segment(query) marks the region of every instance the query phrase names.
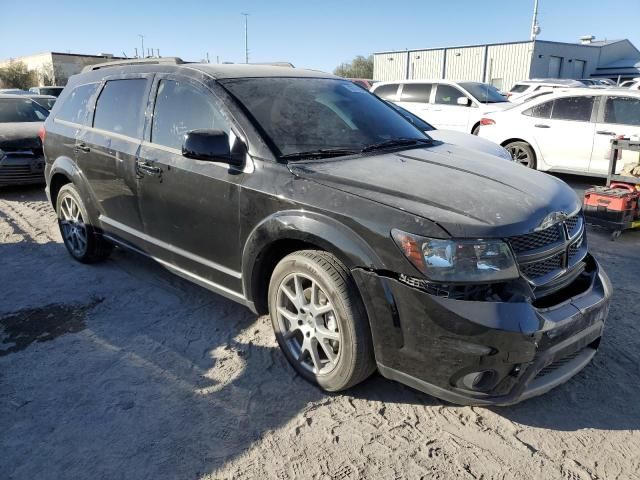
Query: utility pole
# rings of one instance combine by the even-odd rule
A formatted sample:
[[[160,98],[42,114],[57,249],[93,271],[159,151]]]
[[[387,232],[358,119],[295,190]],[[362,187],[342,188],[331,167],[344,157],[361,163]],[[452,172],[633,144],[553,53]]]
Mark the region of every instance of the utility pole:
[[[538,12],[538,0],[534,0],[534,9],[532,22],[531,29],[531,37],[530,37],[532,41],[535,41],[537,36],[540,32],[540,27],[537,20]]]
[[[138,38],[139,36],[141,40],[141,55],[143,59],[145,55],[144,44],[144,35],[140,34],[138,34]]]
[[[248,63],[249,58],[248,41],[248,19],[249,13],[241,13],[245,18],[245,25],[244,32],[245,40],[244,38],[245,48],[245,63]]]

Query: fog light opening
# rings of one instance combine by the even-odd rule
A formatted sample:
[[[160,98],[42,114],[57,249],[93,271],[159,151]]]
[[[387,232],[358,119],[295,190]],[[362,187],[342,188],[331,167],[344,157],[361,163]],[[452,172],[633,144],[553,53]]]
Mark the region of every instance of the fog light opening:
[[[487,390],[493,387],[495,376],[496,378],[496,372],[492,370],[486,370],[484,371],[471,372],[461,377],[457,382],[459,386],[468,390],[481,391]]]

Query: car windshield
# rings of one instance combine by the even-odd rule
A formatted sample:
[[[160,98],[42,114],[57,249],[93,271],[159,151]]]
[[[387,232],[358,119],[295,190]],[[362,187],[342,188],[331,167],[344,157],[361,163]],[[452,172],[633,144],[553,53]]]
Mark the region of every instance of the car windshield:
[[[26,98],[27,99],[0,99],[0,123],[40,122],[45,120],[49,113],[49,111],[34,102],[30,99]]]
[[[508,102],[507,98],[501,94],[497,88],[488,84],[476,82],[461,82],[460,85],[470,93],[475,99],[481,103],[495,103]]]
[[[221,84],[242,104],[265,133],[280,157],[311,152],[327,153],[336,156],[359,152],[365,149],[394,147],[399,145],[422,144],[430,140],[427,136],[395,110],[374,95],[347,80],[314,78],[249,78],[220,80]]]

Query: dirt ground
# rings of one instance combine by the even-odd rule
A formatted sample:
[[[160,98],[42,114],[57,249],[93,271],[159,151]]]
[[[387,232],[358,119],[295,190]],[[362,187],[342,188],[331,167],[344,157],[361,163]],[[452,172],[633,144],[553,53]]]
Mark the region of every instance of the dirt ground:
[[[640,232],[626,233],[614,244],[602,233],[589,229],[592,250],[606,267],[616,291],[601,349],[591,365],[566,384],[541,397],[507,408],[456,407],[376,375],[345,394],[327,395],[297,377],[277,348],[268,318],[258,318],[243,307],[174,276],[154,262],[119,250],[105,263],[89,267],[72,261],[63,247],[52,210],[40,188],[0,191],[0,478],[37,479],[314,478],[336,479],[372,478],[567,479],[640,479]]]

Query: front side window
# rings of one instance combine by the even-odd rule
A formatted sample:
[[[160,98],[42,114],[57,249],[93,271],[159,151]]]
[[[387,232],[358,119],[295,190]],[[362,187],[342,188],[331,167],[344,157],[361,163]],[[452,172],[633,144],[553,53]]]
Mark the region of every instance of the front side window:
[[[57,112],[56,117],[57,118],[67,121],[80,124],[84,123],[85,116],[87,112],[87,106],[91,98],[96,91],[99,85],[98,83],[94,83],[90,84],[82,85],[73,89],[71,93],[67,96]]]
[[[582,96],[577,97],[566,97],[554,99],[554,103],[551,118],[557,120],[562,120],[581,121],[585,122],[590,121],[594,101],[594,97]]]
[[[383,85],[375,89],[374,93],[379,97],[386,100],[395,100],[398,88],[398,84],[389,84],[387,85]]]
[[[151,142],[177,149],[181,149],[185,133],[197,129],[209,129],[222,130],[228,133],[230,129],[229,124],[220,113],[211,95],[200,90],[188,83],[169,80],[160,80],[158,88],[154,111],[151,135]]]
[[[230,92],[244,107],[270,140],[280,156],[327,149],[359,151],[374,144],[401,139],[419,142],[428,142],[429,138],[399,113],[375,96],[346,80],[316,78],[251,78],[219,80],[220,84]]]
[[[553,105],[553,101],[548,101],[535,106],[523,111],[523,114],[529,116],[537,118],[543,118],[547,119],[550,118]]]
[[[405,102],[430,103],[429,102],[432,88],[432,84],[416,84],[413,83],[409,84],[405,84],[403,87],[401,96],[400,101]]]
[[[609,123],[640,126],[640,98],[630,97],[610,97],[606,99],[605,109],[604,122]]]
[[[449,85],[440,84],[436,86],[435,102],[436,104],[453,105],[457,105],[458,98],[465,96],[461,91],[454,87]]]
[[[147,84],[147,80],[143,79],[108,80],[97,101],[93,127],[135,138],[140,138],[143,115],[143,102]]]
[[[28,98],[22,99],[0,99],[0,123],[20,123],[41,122],[45,120],[49,113],[46,109],[37,104]]]

